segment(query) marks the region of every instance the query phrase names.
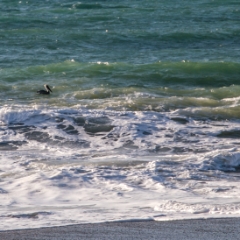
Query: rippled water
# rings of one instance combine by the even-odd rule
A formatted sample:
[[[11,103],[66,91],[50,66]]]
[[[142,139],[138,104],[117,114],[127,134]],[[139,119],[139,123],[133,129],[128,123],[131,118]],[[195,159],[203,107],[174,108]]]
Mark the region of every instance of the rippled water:
[[[239,185],[240,153],[239,149],[240,123],[240,49],[239,38],[240,4],[236,1],[153,1],[73,1],[7,1],[1,0],[0,5],[0,91],[0,194],[1,198],[0,213],[1,220],[0,229],[26,228],[81,223],[141,219],[166,220],[187,218],[240,217]],[[45,84],[49,84],[53,92],[49,95],[36,94]]]

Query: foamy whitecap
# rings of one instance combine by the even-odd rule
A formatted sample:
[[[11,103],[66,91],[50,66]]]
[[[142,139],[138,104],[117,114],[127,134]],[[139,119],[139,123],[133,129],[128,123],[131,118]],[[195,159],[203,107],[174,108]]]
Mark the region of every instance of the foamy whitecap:
[[[63,109],[47,108],[21,108],[15,107],[1,107],[1,120],[4,124],[0,128],[1,147],[0,178],[1,176],[0,192],[2,201],[1,214],[2,222],[1,229],[32,227],[48,226],[92,222],[113,221],[135,219],[149,219],[162,220],[204,217],[240,216],[238,198],[240,192],[238,171],[240,164],[239,150],[236,146],[239,123],[235,122],[199,121],[179,115],[175,112],[169,113],[146,112],[142,111],[130,112],[121,112],[109,110],[92,110],[84,108],[67,108]]]

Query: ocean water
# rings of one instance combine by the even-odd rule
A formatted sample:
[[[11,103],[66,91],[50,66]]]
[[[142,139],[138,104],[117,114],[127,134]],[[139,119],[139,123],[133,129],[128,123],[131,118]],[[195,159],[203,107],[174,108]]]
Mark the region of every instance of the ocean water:
[[[0,230],[113,221],[190,219],[199,218],[240,217],[240,27],[240,2],[236,0],[163,1],[149,0],[117,1],[113,0],[87,1],[46,0],[42,1],[0,0],[0,7],[0,200]],[[47,83],[53,91],[49,96],[36,94]]]

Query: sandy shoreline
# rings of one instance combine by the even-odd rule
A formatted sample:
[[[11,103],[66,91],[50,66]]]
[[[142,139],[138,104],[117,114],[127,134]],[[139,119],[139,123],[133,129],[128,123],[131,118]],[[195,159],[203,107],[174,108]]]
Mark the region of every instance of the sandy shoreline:
[[[240,218],[223,218],[219,219],[206,219],[190,220],[162,221],[158,222],[154,221],[119,222],[90,224],[83,224],[66,226],[34,229],[0,231],[0,240],[12,240],[14,239],[19,240],[27,239],[40,240],[54,239],[58,240],[65,239],[63,240],[82,239],[141,239],[181,239],[209,239],[213,240],[226,239],[240,239]]]

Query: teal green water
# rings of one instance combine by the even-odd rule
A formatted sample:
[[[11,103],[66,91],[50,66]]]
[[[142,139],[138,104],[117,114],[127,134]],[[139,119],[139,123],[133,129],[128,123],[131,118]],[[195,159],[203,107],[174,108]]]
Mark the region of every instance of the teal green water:
[[[191,2],[187,1],[120,1],[90,1],[56,1],[1,1],[0,8],[2,13],[0,17],[0,76],[1,102],[5,104],[42,105],[42,97],[36,95],[36,91],[42,88],[46,82],[53,87],[53,93],[48,100],[48,104],[55,107],[73,106],[83,106],[89,108],[110,108],[116,110],[138,110],[169,111],[191,107],[202,108],[200,116],[205,110],[215,112],[217,107],[221,108],[221,115],[227,118],[240,118],[238,102],[240,78],[240,3],[236,1],[207,1],[203,0]],[[222,108],[232,108],[231,112]]]
[[[113,0],[86,1],[62,0],[0,0],[0,197],[0,230],[19,228],[33,228],[80,223],[134,220],[172,220],[177,219],[240,217],[240,186],[239,182],[240,152],[240,0],[174,0],[170,1],[144,0],[119,1]],[[47,83],[53,91],[50,95],[36,94]]]

